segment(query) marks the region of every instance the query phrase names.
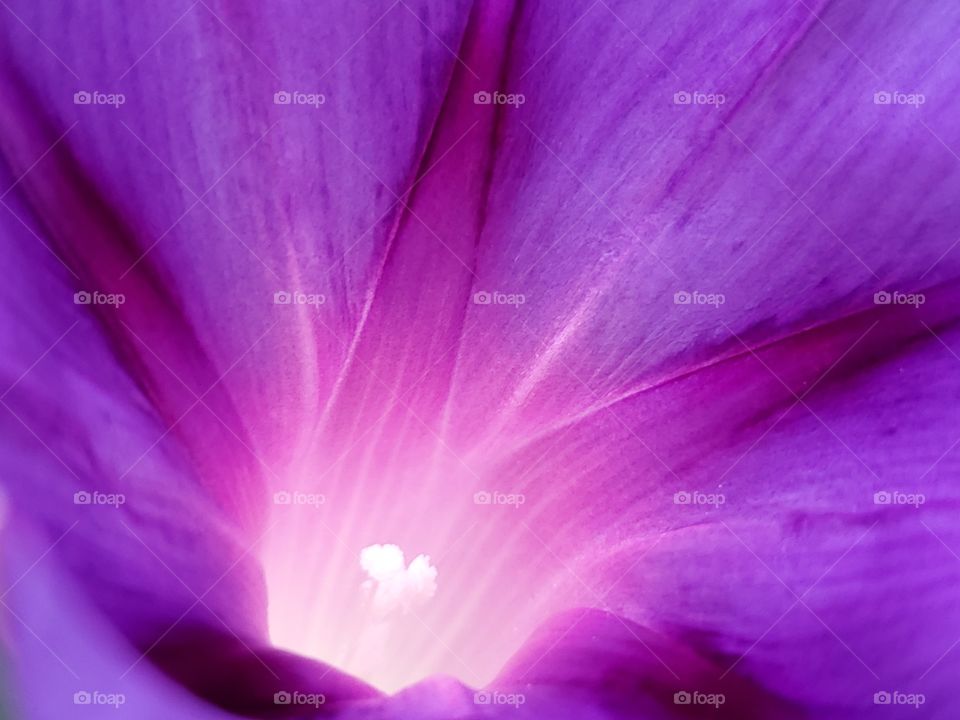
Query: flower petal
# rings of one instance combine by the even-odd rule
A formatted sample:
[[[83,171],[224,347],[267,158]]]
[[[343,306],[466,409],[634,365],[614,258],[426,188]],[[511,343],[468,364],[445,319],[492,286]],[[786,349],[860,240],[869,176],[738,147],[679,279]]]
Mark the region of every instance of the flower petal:
[[[281,8],[238,7],[235,3],[131,3],[79,10],[66,23],[61,9],[13,1],[7,12],[23,21],[9,26],[3,149],[18,183],[6,202],[21,196],[29,205],[15,210],[24,221],[31,212],[43,219],[42,237],[79,278],[80,289],[128,293],[126,327],[114,327],[150,371],[163,399],[199,393],[247,352],[250,359],[222,380],[246,427],[224,418],[266,464],[279,473],[307,444],[349,353],[350,338],[367,314],[367,296],[378,278],[394,228],[421,170],[420,163],[439,110],[466,19],[466,2],[334,3],[318,12],[314,3],[287,3]],[[187,331],[213,373],[208,382],[180,349]],[[276,306],[275,294],[299,292],[317,299],[317,305]],[[96,94],[124,97],[121,105],[97,105]],[[382,64],[379,52],[389,46],[391,63]],[[299,104],[295,92],[317,101]]]
[[[951,644],[960,633],[954,590],[960,563],[954,556],[959,540],[949,516],[956,499],[949,483],[958,462],[952,407],[959,391],[955,288],[930,294],[922,309],[877,309],[759,349],[745,346],[741,355],[600,408],[575,424],[545,436],[499,467],[499,477],[524,479],[510,489],[528,498],[516,522],[494,515],[484,536],[473,535],[474,542],[518,543],[539,560],[527,566],[543,609],[580,604],[597,606],[668,635],[718,663],[721,685],[740,676],[803,707],[817,707],[818,717],[868,717],[874,712],[874,693],[924,694],[930,707],[949,710],[954,704],[948,680],[957,670]],[[492,586],[480,602],[488,615],[500,618],[525,590]],[[523,550],[512,549],[474,582],[480,589],[511,572]]]
[[[869,12],[838,3],[744,3],[670,7],[588,2],[525,6],[516,19],[503,88],[526,95],[525,105],[501,109],[489,195],[472,290],[524,296],[523,305],[469,305],[452,394],[448,443],[465,451],[484,439],[494,447],[502,435],[525,435],[560,418],[574,418],[586,408],[740,349],[724,324],[752,343],[764,343],[821,322],[871,307],[876,290],[915,292],[957,276],[960,256],[955,247],[960,211],[952,200],[960,183],[960,126],[956,121],[957,80],[944,58],[960,28],[960,14],[946,1],[908,7],[896,2],[873,3]],[[892,90],[926,94],[924,106],[875,104],[875,93]],[[726,95],[723,105],[675,104],[674,94],[696,92]],[[676,305],[675,294],[697,292],[710,304]]]
[[[0,147],[4,156],[2,228],[5,266],[23,268],[4,288],[4,474],[13,505],[62,539],[52,551],[139,650],[150,650],[160,663],[187,647],[198,658],[211,627],[226,634],[220,643],[259,646],[266,641],[265,593],[256,555],[267,527],[265,470],[278,473],[316,423],[316,408],[338,373],[341,356],[317,353],[327,329],[302,308],[276,307],[276,291],[322,294],[350,330],[356,322],[397,202],[382,192],[382,181],[397,189],[414,181],[416,164],[453,58],[443,44],[457,42],[462,16],[451,4],[363,7],[345,2],[336,25],[290,7],[268,13],[199,3],[181,8],[135,3],[126,8],[82,8],[66,23],[61,10],[14,2],[5,11],[19,22],[7,26],[9,65],[0,79],[6,110],[0,122]],[[276,105],[274,92],[323,90],[300,67],[325,67],[338,100],[320,108]],[[378,90],[368,79],[385,71],[353,44],[396,44],[393,71],[397,78],[423,72],[423,81]],[[354,153],[369,143],[378,169],[367,168]],[[373,132],[402,111],[394,136]],[[119,108],[89,98],[97,91],[114,98]],[[330,195],[326,184],[354,188],[355,193]],[[289,126],[276,140],[267,139],[274,123]],[[357,107],[379,107],[356,123]],[[282,365],[285,371],[264,376],[261,367]],[[268,397],[276,413],[259,411]]]

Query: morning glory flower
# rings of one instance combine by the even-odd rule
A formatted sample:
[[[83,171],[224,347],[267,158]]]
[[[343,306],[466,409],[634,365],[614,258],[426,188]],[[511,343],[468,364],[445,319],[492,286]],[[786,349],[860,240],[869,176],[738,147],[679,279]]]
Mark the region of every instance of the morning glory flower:
[[[3,711],[12,718],[425,718],[954,717],[960,648],[960,532],[954,518],[960,337],[956,328],[960,165],[956,72],[960,11],[947,1],[668,3],[578,0],[533,3],[418,0],[244,3],[201,0],[73,4],[1,2],[0,223],[4,270],[0,370]]]

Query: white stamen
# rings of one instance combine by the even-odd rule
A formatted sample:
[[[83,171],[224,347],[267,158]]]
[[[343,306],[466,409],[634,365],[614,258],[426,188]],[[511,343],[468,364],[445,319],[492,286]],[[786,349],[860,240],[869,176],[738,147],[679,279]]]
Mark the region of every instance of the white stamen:
[[[437,588],[437,569],[430,564],[429,556],[420,554],[406,567],[403,551],[397,546],[392,544],[366,546],[360,553],[360,565],[369,578],[361,586],[371,595],[374,614],[384,619],[392,615],[409,612],[411,608],[422,604],[434,596]]]

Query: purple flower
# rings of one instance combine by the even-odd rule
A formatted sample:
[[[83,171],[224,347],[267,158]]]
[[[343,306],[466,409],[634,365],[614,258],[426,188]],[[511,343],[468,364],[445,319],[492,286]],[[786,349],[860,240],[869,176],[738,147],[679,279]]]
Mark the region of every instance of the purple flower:
[[[693,3],[441,1],[231,3],[211,0],[67,5],[8,0],[3,6],[0,214],[4,268],[1,370],[4,709],[14,718],[110,717],[584,718],[954,717],[960,645],[960,526],[955,522],[960,339],[956,326],[960,169],[956,63],[960,10],[947,1]]]

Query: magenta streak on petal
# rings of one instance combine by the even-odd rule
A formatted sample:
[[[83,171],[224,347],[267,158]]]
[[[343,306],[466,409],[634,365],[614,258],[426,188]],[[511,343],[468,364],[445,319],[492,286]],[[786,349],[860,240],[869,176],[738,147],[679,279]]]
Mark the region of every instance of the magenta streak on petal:
[[[224,471],[223,461],[244,438],[232,438],[224,430],[217,430],[207,411],[217,414],[227,425],[242,428],[218,375],[191,327],[179,299],[170,294],[170,279],[158,274],[149,262],[136,262],[145,251],[144,243],[101,195],[63,142],[49,152],[44,163],[23,179],[19,186],[42,233],[51,240],[51,248],[77,276],[76,289],[125,294],[126,300],[117,313],[110,307],[91,305],[103,335],[122,363],[130,367],[130,374],[167,426],[173,426],[180,445],[190,448],[191,461],[208,480],[206,490],[220,507],[249,534],[263,526],[262,488],[256,488],[256,470],[248,455],[239,455],[234,477],[215,478]],[[29,159],[42,155],[57,135],[22,84],[10,82],[4,90],[8,108],[3,129],[4,150],[17,176],[29,166]]]
[[[462,495],[463,486],[457,478],[468,472],[443,446],[442,412],[466,308],[472,291],[477,238],[482,230],[498,113],[503,110],[474,104],[474,94],[499,88],[513,10],[510,2],[475,5],[441,114],[414,179],[430,169],[400,211],[380,274],[367,299],[368,307],[329,407],[330,417],[304,466],[324,468],[359,439],[364,443],[323,480],[326,496],[348,506],[331,521],[337,539],[321,573],[304,582],[296,563],[272,578],[275,639],[282,644],[316,653],[335,662],[344,657],[358,630],[343,619],[355,617],[358,600],[357,558],[362,547],[389,539],[414,554],[433,548],[435,558],[465,530],[457,516],[436,511]],[[391,660],[382,682],[392,689],[456,663],[456,672],[476,684],[484,679],[437,644],[430,628],[410,617],[393,639],[404,660]],[[301,546],[305,528],[298,525],[279,530],[276,556],[289,558],[293,549]],[[434,517],[421,531],[410,525],[410,517]],[[304,634],[300,618],[313,615],[316,623]],[[492,657],[485,661],[486,673],[495,671],[497,660]],[[339,618],[336,632],[331,633],[328,618]],[[395,402],[398,395],[415,386],[416,391]],[[428,330],[423,333],[401,331],[419,326]],[[381,490],[384,482],[395,483],[389,493]],[[267,558],[268,573],[275,562]],[[327,545],[329,536],[316,538]]]

